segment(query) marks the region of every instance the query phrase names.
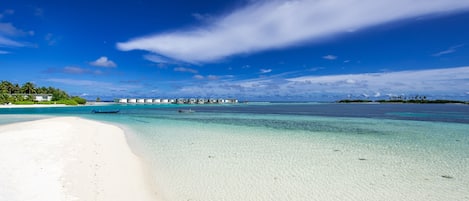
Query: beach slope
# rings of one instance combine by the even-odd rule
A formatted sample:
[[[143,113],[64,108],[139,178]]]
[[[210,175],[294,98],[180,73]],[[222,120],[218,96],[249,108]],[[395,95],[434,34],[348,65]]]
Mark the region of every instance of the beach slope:
[[[0,127],[0,200],[20,201],[45,200],[49,201],[70,200],[122,201],[135,200],[143,201],[150,200],[157,200],[155,193],[151,191],[150,185],[146,183],[143,165],[137,156],[132,153],[126,141],[123,130],[115,126],[75,117],[62,117],[5,125]]]

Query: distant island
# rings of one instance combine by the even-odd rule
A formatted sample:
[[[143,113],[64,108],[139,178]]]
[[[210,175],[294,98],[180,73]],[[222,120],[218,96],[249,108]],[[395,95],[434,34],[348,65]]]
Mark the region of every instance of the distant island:
[[[81,105],[86,103],[86,100],[80,97],[76,96],[70,96],[64,91],[60,89],[51,87],[36,87],[34,83],[30,82],[27,82],[20,86],[21,85],[4,80],[0,82],[0,104],[14,104],[19,105],[42,104],[54,104],[77,105]]]
[[[469,104],[469,101],[451,100],[438,99],[432,100],[427,99],[425,96],[416,96],[411,98],[399,97],[391,97],[390,99],[386,100],[382,99],[378,100],[358,99],[343,99],[335,102],[340,103],[395,103],[422,104]]]

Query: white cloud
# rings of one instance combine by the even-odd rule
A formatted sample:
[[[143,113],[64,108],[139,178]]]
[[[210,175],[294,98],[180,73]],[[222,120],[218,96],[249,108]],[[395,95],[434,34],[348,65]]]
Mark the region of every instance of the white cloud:
[[[66,66],[60,71],[67,74],[91,74],[98,75],[102,74],[102,71],[98,70],[93,71],[91,70],[78,67],[74,66]]]
[[[12,23],[6,23],[0,22],[0,35],[12,37],[25,36],[32,36],[36,33],[35,32],[31,30],[29,31],[24,31],[15,27]]]
[[[464,89],[469,88],[469,67],[459,67],[457,68],[420,70],[380,73],[358,74],[340,75],[318,76],[307,76],[287,79],[291,85],[297,84],[312,87],[319,87],[330,93],[343,93],[349,91],[373,92],[390,93],[423,93],[442,94],[456,92],[460,93],[464,91]]]
[[[152,62],[160,64],[173,63],[173,62],[168,59],[158,55],[152,54],[148,54],[143,56],[144,58],[145,59]]]
[[[0,50],[0,54],[9,54],[11,52]]]
[[[99,58],[96,61],[90,62],[90,65],[101,67],[116,67],[117,65],[112,61],[107,58],[108,57],[103,56]]]
[[[138,91],[143,88],[142,85],[136,84],[135,83],[131,84],[121,84],[123,83],[116,84],[111,82],[107,82],[91,80],[74,79],[58,78],[51,78],[44,80],[46,82],[63,84],[63,88],[68,91],[72,91],[73,93],[80,94],[84,93],[97,95],[102,96],[110,96],[115,98],[116,95],[127,96],[133,97]]]
[[[117,48],[124,51],[137,50],[144,50],[175,59],[191,63],[200,63],[216,61],[232,55],[256,52],[271,49],[281,48],[306,42],[316,41],[335,34],[355,34],[349,30],[356,30],[393,21],[432,14],[466,10],[469,6],[469,0],[378,0],[299,0],[293,1],[275,0],[273,1],[252,1],[251,5],[239,9],[215,19],[212,23],[191,29],[181,30],[136,38],[125,42],[118,43]]]
[[[322,58],[328,60],[336,60],[337,58],[337,56],[333,55],[325,55],[327,56],[323,56]]]
[[[453,46],[445,50],[432,54],[432,56],[438,57],[443,55],[450,54],[456,52],[457,49],[464,46],[465,45],[461,44],[459,45]]]
[[[24,47],[25,45],[26,44],[9,39],[0,35],[0,47]]]
[[[193,78],[200,80],[204,79],[205,77],[201,75],[194,75]]]
[[[260,69],[260,73],[262,73],[263,74],[272,72],[272,69]]]
[[[209,14],[193,13],[192,16],[196,19],[200,21],[210,21],[214,19],[213,16],[212,16]]]
[[[276,75],[261,78],[241,80],[227,79],[220,79],[215,82],[211,82],[195,85],[188,85],[172,92],[176,95],[179,94],[199,96],[209,96],[214,95],[222,97],[247,97],[254,98],[262,96],[267,99],[274,97],[292,97],[311,100],[328,99],[334,100],[344,98],[349,94],[356,97],[363,96],[378,98],[385,94],[418,94],[442,97],[452,96],[457,97],[465,96],[469,95],[466,90],[469,88],[469,67],[458,67],[456,68],[421,70],[378,73],[352,74],[336,75],[314,76],[303,76],[299,77],[283,78]],[[203,79],[203,76],[193,77]]]
[[[198,73],[198,71],[194,69],[182,67],[177,67],[173,69],[175,70],[173,71],[179,72],[183,72],[194,73],[194,74]]]
[[[58,41],[61,40],[61,37],[58,37],[51,33],[49,33],[44,36],[44,40],[47,41],[48,45],[52,46],[56,44],[57,44]]]
[[[207,78],[209,80],[218,80],[219,78],[219,76],[213,75],[208,75]]]

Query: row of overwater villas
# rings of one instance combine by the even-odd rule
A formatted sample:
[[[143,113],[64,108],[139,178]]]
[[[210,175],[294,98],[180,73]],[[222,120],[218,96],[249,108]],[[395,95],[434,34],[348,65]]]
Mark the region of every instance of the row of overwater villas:
[[[126,104],[215,104],[234,103],[238,103],[238,99],[217,99],[211,98],[207,99],[201,98],[192,98],[164,99],[152,99],[146,98],[148,99],[140,98],[142,99],[132,98],[119,98],[121,99],[116,99],[116,102]]]

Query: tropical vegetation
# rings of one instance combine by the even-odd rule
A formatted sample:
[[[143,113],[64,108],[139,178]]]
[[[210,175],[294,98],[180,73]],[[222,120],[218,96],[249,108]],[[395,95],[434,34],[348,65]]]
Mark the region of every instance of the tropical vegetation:
[[[64,91],[60,89],[52,87],[37,87],[33,82],[27,82],[20,86],[21,85],[4,80],[0,82],[0,104],[5,104],[9,103],[16,104],[61,104],[72,105],[85,104],[86,100],[80,97],[76,96],[70,96]],[[51,101],[36,101],[33,96],[39,94],[43,94],[52,95]]]
[[[387,99],[372,100],[366,99],[345,99],[337,101],[339,103],[369,103],[373,102],[380,103],[406,103],[427,104],[441,104],[450,103],[465,104],[469,104],[469,102],[467,101],[453,100],[442,100],[444,99],[428,100],[426,96],[422,96],[416,95],[418,96],[412,96],[408,97],[404,96],[394,96]]]

